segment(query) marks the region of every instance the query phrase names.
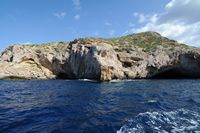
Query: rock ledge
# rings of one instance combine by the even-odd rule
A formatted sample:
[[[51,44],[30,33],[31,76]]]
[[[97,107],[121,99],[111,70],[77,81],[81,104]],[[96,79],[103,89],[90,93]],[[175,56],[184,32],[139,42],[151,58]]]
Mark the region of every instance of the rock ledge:
[[[143,33],[135,34],[122,37],[109,39],[87,38],[76,39],[71,42],[63,42],[51,43],[40,45],[14,45],[9,47],[0,54],[0,79],[73,79],[90,79],[102,81],[109,81],[115,79],[125,79],[164,78],[200,78],[200,49],[177,43],[176,41],[168,39],[155,32],[145,32]]]

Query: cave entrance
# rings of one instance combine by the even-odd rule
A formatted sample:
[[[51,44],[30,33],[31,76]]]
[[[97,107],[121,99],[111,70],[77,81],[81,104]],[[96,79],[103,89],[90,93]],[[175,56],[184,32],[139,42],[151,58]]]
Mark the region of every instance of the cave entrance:
[[[63,73],[59,73],[56,75],[56,79],[64,80],[71,79],[72,80],[77,79],[74,75],[74,74],[69,73],[71,74]]]
[[[67,79],[69,78],[67,74],[63,73],[59,73],[56,77],[56,79],[64,79],[62,80]]]
[[[159,72],[151,77],[149,78],[152,79],[190,79],[199,78],[199,77],[191,73],[187,72],[188,73],[184,72],[181,68],[174,68],[170,69]]]

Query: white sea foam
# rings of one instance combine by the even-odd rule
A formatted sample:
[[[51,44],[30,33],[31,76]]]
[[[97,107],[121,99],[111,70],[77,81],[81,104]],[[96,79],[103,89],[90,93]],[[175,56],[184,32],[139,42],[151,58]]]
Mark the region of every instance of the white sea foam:
[[[90,82],[97,82],[99,81],[88,79],[79,79],[79,81],[83,81]]]
[[[110,81],[111,83],[114,82],[125,82],[136,81],[133,79],[125,79],[127,80],[123,79],[125,80],[115,79]]]
[[[156,100],[148,100],[147,103],[155,103],[159,101]]]
[[[131,119],[123,126],[121,128],[117,133],[143,133],[147,132],[164,133],[178,133],[189,132],[200,133],[200,117],[199,113],[192,111],[184,109],[179,109],[179,110],[168,112],[151,112],[141,113],[138,115],[133,119]]]

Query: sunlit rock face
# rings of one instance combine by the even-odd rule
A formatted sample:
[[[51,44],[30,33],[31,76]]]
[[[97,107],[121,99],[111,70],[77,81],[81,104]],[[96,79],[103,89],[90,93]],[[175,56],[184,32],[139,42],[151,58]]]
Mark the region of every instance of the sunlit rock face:
[[[106,39],[92,38],[86,38],[76,39],[71,42],[61,42],[38,45],[14,45],[9,47],[1,53],[0,60],[0,78],[3,79],[92,79],[102,81],[109,81],[115,79],[124,79],[163,78],[200,78],[200,51],[198,48],[190,47],[184,44],[180,44],[173,40],[168,39],[155,32],[145,32],[143,33],[135,34],[117,38]]]

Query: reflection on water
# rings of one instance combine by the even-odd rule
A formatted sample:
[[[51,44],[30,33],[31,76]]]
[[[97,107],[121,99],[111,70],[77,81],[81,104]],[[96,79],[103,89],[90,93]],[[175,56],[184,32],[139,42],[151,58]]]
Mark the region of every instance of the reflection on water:
[[[133,132],[139,132],[136,127],[138,123],[140,127],[145,129],[141,131],[157,131],[155,130],[148,130],[149,127],[145,125],[153,118],[149,117],[145,117],[149,114],[161,113],[160,117],[166,113],[180,110],[186,110],[189,114],[192,111],[199,112],[200,102],[200,84],[199,80],[143,80],[121,81],[115,81],[108,83],[101,83],[85,81],[71,81],[52,80],[48,81],[0,81],[0,132],[60,132],[120,132],[132,131]],[[192,120],[198,123],[199,122],[191,117],[192,113],[187,116],[182,117],[185,119]],[[169,123],[165,122],[169,129],[165,131],[170,131],[170,127],[173,127]],[[154,128],[159,128],[159,123],[154,122]],[[141,117],[141,113],[148,114]],[[197,130],[194,127],[191,131]],[[166,119],[170,119],[166,114]],[[178,121],[169,121],[175,123]],[[135,122],[130,122],[131,119]],[[141,120],[138,122],[137,118]]]

